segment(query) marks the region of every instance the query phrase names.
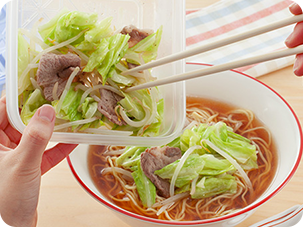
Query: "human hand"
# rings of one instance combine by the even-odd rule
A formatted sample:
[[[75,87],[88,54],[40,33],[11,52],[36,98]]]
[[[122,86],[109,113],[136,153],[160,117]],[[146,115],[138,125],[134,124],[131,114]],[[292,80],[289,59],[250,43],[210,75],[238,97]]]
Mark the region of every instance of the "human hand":
[[[38,109],[22,135],[10,125],[6,111],[6,99],[4,97],[0,99],[0,188],[0,213],[3,219],[8,225],[16,227],[27,227],[36,225],[37,217],[37,208],[40,186],[41,176],[46,172],[65,158],[77,145],[71,144],[58,144],[54,147],[45,151],[45,149],[51,137],[53,131],[55,119],[55,113],[53,107],[46,105]]]
[[[286,40],[285,43],[287,47],[292,48],[300,45],[303,44],[303,22],[298,22],[300,23],[297,23],[293,31]],[[302,76],[303,74],[303,54],[298,54],[296,57],[296,59],[293,68],[295,75],[300,76]],[[302,14],[302,10],[300,6],[298,4],[294,3],[289,8],[290,12],[295,15],[297,15]]]

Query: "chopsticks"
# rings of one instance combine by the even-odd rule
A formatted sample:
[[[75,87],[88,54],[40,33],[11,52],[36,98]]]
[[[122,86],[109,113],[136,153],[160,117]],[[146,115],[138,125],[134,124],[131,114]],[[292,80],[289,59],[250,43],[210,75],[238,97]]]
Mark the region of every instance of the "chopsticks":
[[[167,84],[181,81],[191,79],[216,73],[241,67],[267,61],[272,60],[279,58],[285,57],[296,54],[303,53],[303,45],[293,48],[291,48],[270,53],[240,60],[227,63],[213,66],[206,68],[185,73],[176,75],[161,79],[149,82],[132,87],[125,90],[126,92],[138,90],[153,87]]]
[[[228,38],[203,45],[194,49],[184,51],[171,55],[162,58],[154,61],[134,68],[123,72],[122,74],[125,75],[155,67],[169,63],[192,56],[198,54],[214,49],[230,44],[255,36],[280,28],[302,21],[303,21],[303,14],[284,19],[243,33],[232,36]],[[263,55],[258,56],[244,59],[232,62],[214,66],[203,69],[172,76],[143,84],[135,86],[131,88],[126,89],[125,91],[132,91],[166,84],[194,78],[197,77],[215,73],[222,71],[229,70],[249,65],[267,61],[292,55],[296,54],[303,53],[303,47],[299,46],[299,47],[282,50]]]

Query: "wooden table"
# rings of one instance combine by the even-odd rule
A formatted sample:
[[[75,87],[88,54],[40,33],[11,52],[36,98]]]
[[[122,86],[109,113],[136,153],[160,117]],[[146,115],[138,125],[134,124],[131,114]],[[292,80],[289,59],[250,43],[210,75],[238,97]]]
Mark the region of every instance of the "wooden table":
[[[38,210],[38,226],[41,227],[87,227],[85,226],[95,227],[99,226],[106,227],[130,227],[117,218],[113,212],[103,206],[89,195],[78,183],[74,178],[65,160],[49,172],[43,176],[42,180],[40,200]],[[241,227],[247,226],[278,213],[299,203],[303,204],[303,165],[301,164],[290,182],[273,198],[268,202],[260,207],[251,217],[238,226]],[[279,71],[257,78],[270,86],[283,96],[295,111],[300,121],[303,122],[303,88],[302,79],[295,76],[292,71],[292,67],[288,67]],[[216,1],[212,0],[187,0],[187,8],[198,8],[204,7]]]

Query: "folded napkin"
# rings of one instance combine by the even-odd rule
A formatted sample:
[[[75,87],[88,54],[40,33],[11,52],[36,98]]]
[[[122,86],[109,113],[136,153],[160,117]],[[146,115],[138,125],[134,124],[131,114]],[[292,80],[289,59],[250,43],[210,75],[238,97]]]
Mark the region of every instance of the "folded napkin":
[[[195,48],[200,45],[204,45],[211,42],[227,38],[231,36],[287,18],[293,16],[287,8],[294,2],[289,0],[222,0],[201,10],[188,10],[186,17],[186,45],[187,49]],[[257,36],[223,47],[188,58],[186,62],[192,62],[205,63],[215,65],[267,53],[281,49],[286,48],[284,41],[293,30],[294,24],[286,27]],[[293,64],[294,60],[294,56],[287,57],[258,64],[235,69],[254,77],[257,77]]]

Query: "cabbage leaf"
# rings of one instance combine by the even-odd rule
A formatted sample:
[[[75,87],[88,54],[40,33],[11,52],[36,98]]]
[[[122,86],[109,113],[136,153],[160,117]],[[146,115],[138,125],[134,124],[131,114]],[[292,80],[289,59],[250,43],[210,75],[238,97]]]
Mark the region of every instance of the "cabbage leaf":
[[[93,98],[89,97],[88,97],[86,98],[85,98],[84,102],[79,106],[78,111],[80,112],[82,112],[82,118],[87,119],[92,118],[97,112],[98,108],[98,104]],[[79,110],[80,108],[80,111]]]
[[[138,163],[140,160],[141,153],[143,153],[146,149],[147,147],[128,146],[121,156],[119,156],[116,160],[117,165],[122,167],[126,169],[129,169],[133,171],[137,169]]]
[[[232,176],[227,174],[222,176],[216,177],[210,177],[202,178],[197,184],[194,193],[190,196],[194,199],[198,199],[205,198],[213,196],[224,193],[228,193],[235,194],[237,191],[237,183],[235,179],[236,178]]]
[[[39,89],[35,89],[29,96],[29,97],[26,101],[21,111],[21,118],[24,124],[27,125],[39,107],[43,105],[48,103],[48,101],[44,99]]]
[[[188,183],[192,180],[199,176],[199,172],[201,172],[205,164],[205,163],[202,157],[197,154],[191,154],[186,160],[180,171],[177,179],[175,184],[177,187],[181,187]],[[176,161],[166,166],[159,170],[156,170],[154,173],[163,179],[167,179],[171,180],[174,174],[176,168],[180,160],[176,160]]]
[[[163,29],[162,25],[157,31],[150,35],[145,38],[132,47],[127,50],[125,55],[126,61],[135,64],[139,65],[143,63],[142,60],[146,63],[156,59],[158,51],[158,48],[160,44]]]
[[[60,119],[62,119],[72,121],[82,120],[82,113],[78,111],[78,107],[80,104],[81,99],[83,92],[81,89],[75,90],[75,86],[78,84],[73,82],[65,97],[62,103],[62,105],[59,113],[56,113],[56,117]],[[55,108],[59,100],[55,100],[57,101],[53,101],[52,104]]]
[[[96,68],[102,77],[102,81],[104,85],[105,83],[110,74],[110,71],[115,69],[115,65],[121,60],[125,53],[128,48],[128,45],[129,35],[124,35],[119,33],[112,36],[108,38],[103,39],[98,46],[96,51],[89,57],[88,65],[84,68],[83,72],[90,72],[95,68]]]
[[[200,145],[200,143],[203,139],[208,140],[221,149],[237,160],[242,167],[247,170],[257,168],[257,163],[256,146],[252,144],[250,140],[240,135],[233,132],[232,129],[222,122],[219,122],[215,124],[210,126],[205,124],[201,124],[197,127],[193,127],[190,131],[189,129],[185,130],[180,139],[180,147],[182,151],[186,150],[190,147],[196,145]],[[207,147],[197,152],[201,154],[217,154],[212,149]]]
[[[29,87],[31,86],[30,75],[28,72],[23,79],[20,77],[23,72],[27,67],[30,61],[29,50],[29,45],[28,43],[20,32],[19,30],[18,37],[18,90],[22,92],[23,91],[24,91]]]
[[[60,43],[69,39],[77,35],[84,30],[95,28],[98,17],[97,13],[88,13],[76,11],[71,11],[73,12],[68,12],[63,14],[56,17],[43,26],[39,27],[39,32],[45,43],[51,45],[52,43],[47,39],[51,38],[50,39]],[[84,35],[72,44],[74,45],[83,41],[84,39]]]
[[[156,197],[156,188],[152,182],[146,176],[142,170],[140,165],[140,161],[139,161],[137,166],[137,170],[133,172],[132,173],[135,183],[136,184],[138,193],[144,207],[148,207],[149,208],[155,203]]]
[[[105,38],[109,37],[112,35],[113,31],[111,27],[112,17],[109,17],[104,19],[98,23],[91,29],[86,32],[85,31],[84,39],[78,46],[77,44],[77,49],[78,49],[88,54],[89,54],[95,51],[100,42]]]

